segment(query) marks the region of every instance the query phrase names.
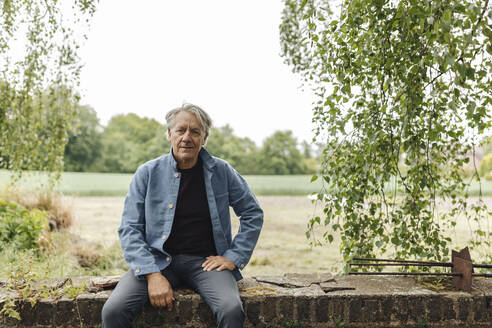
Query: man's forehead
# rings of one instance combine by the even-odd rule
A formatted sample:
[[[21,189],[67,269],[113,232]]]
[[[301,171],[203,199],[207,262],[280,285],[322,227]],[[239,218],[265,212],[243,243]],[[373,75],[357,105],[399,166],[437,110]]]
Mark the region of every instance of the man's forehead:
[[[187,125],[193,126],[200,127],[200,123],[198,119],[194,114],[186,112],[182,111],[184,112],[181,112],[176,115],[175,124],[177,126],[189,126]],[[189,115],[182,115],[180,114],[185,113]]]

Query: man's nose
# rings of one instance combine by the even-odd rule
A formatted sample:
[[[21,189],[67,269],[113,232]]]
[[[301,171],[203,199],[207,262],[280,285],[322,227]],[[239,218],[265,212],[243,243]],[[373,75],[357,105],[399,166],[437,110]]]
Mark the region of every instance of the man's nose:
[[[191,139],[191,132],[190,130],[186,130],[184,134],[183,135],[183,140],[187,140]]]

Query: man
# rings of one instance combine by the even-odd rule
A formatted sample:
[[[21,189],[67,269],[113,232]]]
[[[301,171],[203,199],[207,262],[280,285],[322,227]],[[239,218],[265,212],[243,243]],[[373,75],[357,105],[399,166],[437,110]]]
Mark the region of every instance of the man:
[[[192,288],[199,293],[212,310],[218,327],[243,327],[244,314],[236,282],[242,278],[238,269],[243,269],[249,260],[258,239],[263,221],[263,212],[243,178],[226,162],[212,156],[203,148],[209,135],[211,120],[208,114],[196,105],[186,104],[169,112],[166,116],[171,153],[145,163],[137,169],[126,197],[121,224],[118,231],[125,259],[131,268],[122,278],[102,309],[103,327],[130,327],[138,311],[149,301],[153,307],[166,307],[172,309],[175,289],[184,286]],[[229,206],[233,208],[241,222],[237,235],[232,240]]]

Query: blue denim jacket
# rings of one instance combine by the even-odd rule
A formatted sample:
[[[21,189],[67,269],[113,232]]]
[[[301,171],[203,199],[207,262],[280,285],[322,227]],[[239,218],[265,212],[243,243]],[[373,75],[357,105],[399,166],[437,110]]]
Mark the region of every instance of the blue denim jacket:
[[[132,180],[124,205],[121,224],[118,231],[125,259],[137,278],[143,279],[146,274],[161,271],[171,263],[172,257],[163,250],[163,244],[170,235],[173,222],[181,175],[177,168],[177,164],[171,152],[146,163],[138,168]],[[213,229],[213,235],[217,253],[229,259],[237,266],[233,273],[237,281],[243,278],[238,269],[243,269],[248,262],[258,239],[263,222],[263,212],[244,179],[225,161],[210,155],[203,147],[199,154],[203,164],[205,185]],[[229,206],[233,208],[236,214],[240,219],[240,226],[237,234],[232,240]]]

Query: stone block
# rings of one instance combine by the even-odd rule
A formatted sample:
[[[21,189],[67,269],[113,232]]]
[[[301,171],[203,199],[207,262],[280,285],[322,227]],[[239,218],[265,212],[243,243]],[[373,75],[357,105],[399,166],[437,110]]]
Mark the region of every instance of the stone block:
[[[295,299],[297,311],[297,320],[301,322],[307,322],[312,321],[311,308],[312,298],[308,296],[300,296]]]

